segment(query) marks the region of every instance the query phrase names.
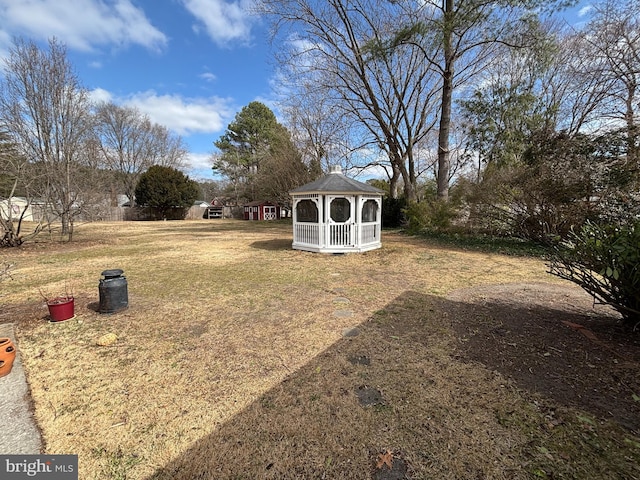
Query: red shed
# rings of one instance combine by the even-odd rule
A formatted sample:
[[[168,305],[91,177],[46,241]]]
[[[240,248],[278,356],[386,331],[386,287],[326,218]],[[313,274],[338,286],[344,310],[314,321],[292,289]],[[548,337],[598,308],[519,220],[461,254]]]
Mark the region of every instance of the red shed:
[[[280,208],[274,203],[267,201],[255,201],[249,203],[244,206],[244,220],[273,220],[280,219]]]

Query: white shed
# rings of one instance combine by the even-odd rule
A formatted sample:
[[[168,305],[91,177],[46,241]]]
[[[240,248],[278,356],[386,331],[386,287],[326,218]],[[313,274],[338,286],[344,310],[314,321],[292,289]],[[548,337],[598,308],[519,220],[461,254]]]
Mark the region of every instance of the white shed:
[[[339,166],[333,166],[328,174],[315,181],[290,191],[293,201],[293,249],[325,253],[363,252],[381,247],[381,216],[383,191],[370,185],[354,180],[343,175]]]
[[[10,216],[12,220],[18,220],[21,218],[26,221],[34,221],[33,211],[31,202],[25,198],[21,197],[10,197],[12,198],[0,200],[0,214],[4,220],[8,220]]]

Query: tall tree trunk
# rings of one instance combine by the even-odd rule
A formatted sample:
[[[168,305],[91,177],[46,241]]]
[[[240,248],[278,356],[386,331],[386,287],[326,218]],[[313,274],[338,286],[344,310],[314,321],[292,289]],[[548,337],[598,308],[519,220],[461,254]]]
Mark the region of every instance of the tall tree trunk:
[[[71,200],[71,179],[70,162],[65,159],[65,173],[64,184],[62,212],[62,235],[68,235],[71,241],[72,216],[71,207],[72,209]]]
[[[395,155],[391,162],[394,164],[394,172],[396,167],[400,174],[403,181],[403,190],[404,196],[407,202],[416,202],[417,200],[415,185],[411,180],[410,176],[404,161],[404,158],[399,156],[400,155]]]
[[[399,193],[398,183],[401,176],[400,170],[398,169],[396,165],[392,163],[392,176],[389,181],[389,194],[392,199],[398,199]]]
[[[404,195],[408,202],[416,202],[417,200],[416,192],[414,186],[409,181],[405,180],[404,189]]]
[[[444,63],[442,94],[440,123],[439,128],[438,151],[437,194],[438,198],[448,202],[450,165],[449,136],[450,131],[454,68],[454,54],[452,44],[452,29],[454,10],[454,0],[445,0],[445,9],[443,23],[443,35]]]
[[[408,165],[409,181],[411,182],[414,193],[417,186],[417,179],[415,166],[414,155],[413,157],[414,146],[411,141],[411,147],[407,149],[406,154]]]
[[[639,134],[638,127],[635,122],[634,99],[636,96],[636,86],[631,84],[628,88],[628,93],[626,101],[626,105],[625,119],[627,130],[627,157],[629,162],[634,164],[636,167],[640,166],[640,158],[637,143]]]

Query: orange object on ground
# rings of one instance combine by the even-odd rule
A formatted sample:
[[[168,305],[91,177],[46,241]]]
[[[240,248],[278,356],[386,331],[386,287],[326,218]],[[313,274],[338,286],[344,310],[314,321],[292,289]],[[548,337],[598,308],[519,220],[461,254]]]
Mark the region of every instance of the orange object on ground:
[[[15,348],[11,340],[11,339],[5,337],[0,339],[0,377],[3,377],[7,375],[11,372],[12,367],[16,354]]]

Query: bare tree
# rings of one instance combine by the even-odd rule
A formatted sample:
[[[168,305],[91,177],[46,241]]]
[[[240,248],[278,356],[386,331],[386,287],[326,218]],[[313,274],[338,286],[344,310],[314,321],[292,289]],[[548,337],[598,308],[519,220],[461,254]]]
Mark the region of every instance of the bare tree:
[[[363,131],[360,119],[345,114],[344,106],[327,96],[327,92],[320,88],[312,79],[303,77],[295,79],[290,76],[281,103],[286,122],[292,133],[292,138],[299,150],[312,178],[317,178],[324,172],[328,172],[331,166],[339,165],[343,171],[360,172],[367,170],[371,167],[378,167],[384,170],[393,188],[391,193],[394,198],[398,196],[400,184],[400,171],[390,163],[388,158],[379,147],[379,142],[372,142],[372,138],[368,131]]]
[[[200,195],[199,199],[209,202],[214,200],[221,195],[222,189],[221,182],[212,180],[199,180],[198,183],[200,190]]]
[[[340,115],[350,128],[349,134],[354,150],[374,152],[372,163],[377,162],[377,152],[384,151],[390,161],[392,183],[402,179],[405,196],[412,201],[416,194],[415,147],[436,123],[433,99],[437,91],[431,67],[425,63],[422,51],[428,49],[429,45],[407,45],[391,50],[380,48],[396,27],[403,12],[394,2],[381,2],[370,0],[330,0],[326,2],[316,2],[308,0],[262,0],[262,11],[273,18],[276,32],[283,34],[287,40],[284,44],[289,47],[279,59],[296,78],[304,75],[307,79],[306,86],[313,85],[317,94],[339,109]]]
[[[289,78],[289,82],[285,89],[281,103],[281,108],[286,119],[286,123],[292,133],[292,139],[299,151],[312,176],[320,176],[323,171],[329,171],[330,165],[340,164],[344,168],[349,168],[348,161],[348,149],[345,145],[344,136],[344,124],[337,108],[334,104],[318,93],[317,89],[307,83],[303,77],[293,90],[287,87],[293,83],[293,79]]]
[[[556,32],[556,49],[551,64],[540,80],[542,89],[539,95],[541,103],[549,107],[549,113],[555,108],[555,115],[550,123],[557,131],[564,131],[568,135],[573,137],[587,127],[593,130],[593,122],[602,115],[602,107],[611,85],[611,81],[591,72],[592,50],[588,42],[585,42],[581,32],[561,30]]]
[[[389,42],[391,48],[406,44],[423,45],[427,37],[432,48],[423,50],[425,61],[439,73],[441,87],[438,129],[437,195],[442,200],[447,201],[451,176],[451,150],[450,146],[452,111],[454,97],[459,88],[466,85],[492,61],[496,52],[503,46],[519,47],[530,42],[525,33],[530,23],[532,12],[541,13],[542,8],[551,9],[563,1],[546,2],[535,0],[486,1],[482,0],[435,0],[419,1],[410,0],[401,2],[407,15]]]
[[[640,161],[638,141],[640,137],[638,119],[640,108],[640,4],[636,1],[621,2],[609,0],[594,5],[595,13],[591,21],[582,32],[582,38],[589,48],[585,72],[593,78],[598,78],[601,86],[600,92],[604,93],[606,104],[602,112],[616,124],[622,122],[626,129],[628,136],[627,156],[634,161]]]
[[[74,219],[80,212],[78,205],[86,184],[82,168],[84,147],[93,128],[87,90],[82,87],[66,55],[66,48],[54,39],[49,40],[48,50],[42,50],[33,42],[17,39],[10,50],[5,62],[4,80],[0,88],[0,120],[28,160],[37,164],[46,179],[39,193],[46,199],[50,208],[60,217],[62,224],[62,234],[72,240]]]
[[[157,165],[175,168],[184,168],[187,151],[181,137],[172,135],[167,128],[151,122],[148,117],[144,115],[135,108],[119,106],[112,103],[104,103],[97,106],[96,111],[96,131],[99,154],[103,167],[113,172],[117,183],[113,188],[119,188],[128,198],[133,206],[135,202],[135,189],[141,175],[152,165]]]
[[[140,175],[146,168],[146,159],[143,154],[145,143],[143,130],[139,125],[139,115],[136,110],[123,108],[111,103],[106,103],[96,106],[96,150],[95,154],[104,168],[113,172],[114,180],[111,194],[113,207],[119,188],[127,196],[133,205],[135,188]]]

